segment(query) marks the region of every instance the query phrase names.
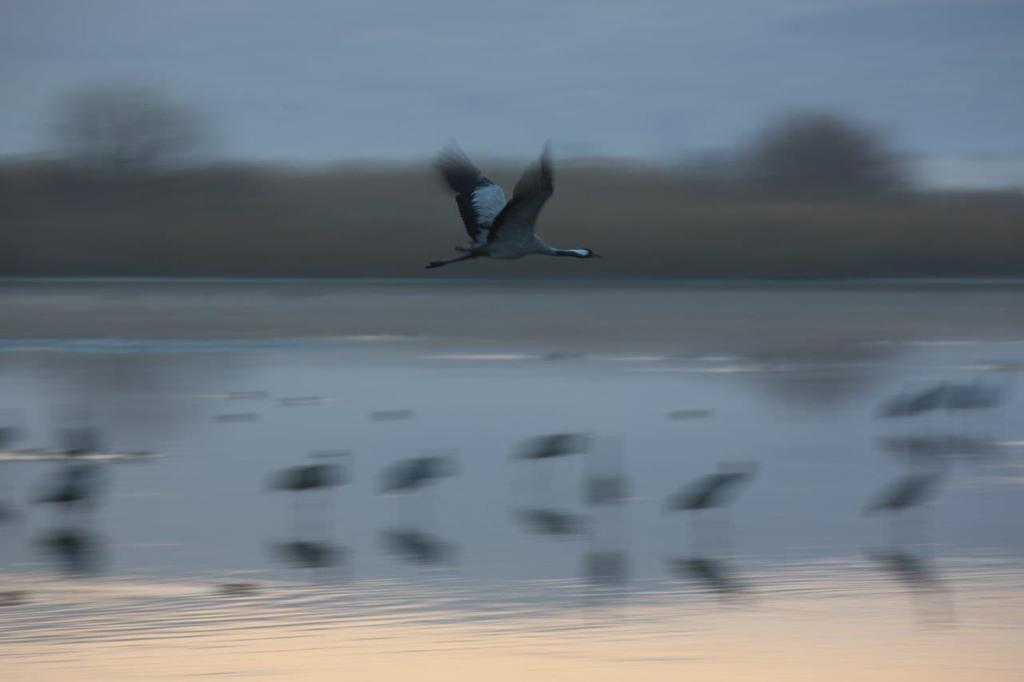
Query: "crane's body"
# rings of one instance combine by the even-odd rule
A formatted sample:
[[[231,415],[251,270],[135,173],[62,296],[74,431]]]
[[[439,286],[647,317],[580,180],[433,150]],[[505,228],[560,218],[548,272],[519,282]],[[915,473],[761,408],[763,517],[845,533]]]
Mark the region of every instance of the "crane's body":
[[[469,244],[455,247],[465,255],[450,260],[430,262],[426,267],[430,269],[453,263],[480,257],[503,259],[515,259],[535,254],[583,258],[598,257],[590,248],[557,249],[547,244],[535,233],[535,224],[544,205],[553,193],[553,177],[549,152],[546,147],[539,163],[526,170],[516,185],[512,199],[508,201],[502,189],[488,178],[458,149],[452,147],[442,155],[439,164],[440,171],[451,190],[456,193],[456,202],[466,230],[471,240]]]

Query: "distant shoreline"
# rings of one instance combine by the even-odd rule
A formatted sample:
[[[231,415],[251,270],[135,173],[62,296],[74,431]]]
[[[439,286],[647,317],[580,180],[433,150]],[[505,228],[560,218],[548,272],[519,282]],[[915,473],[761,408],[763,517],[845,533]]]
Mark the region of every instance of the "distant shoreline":
[[[1024,281],[921,280],[833,282],[802,282],[606,280],[317,280],[64,280],[0,281],[0,351],[175,352],[186,349],[220,353],[240,346],[254,351],[282,349],[332,349],[364,352],[466,353],[545,357],[613,353],[674,356],[682,354],[758,355],[827,350],[852,357],[892,351],[927,338],[953,344],[1024,344]],[[978,357],[978,362],[1001,362],[1001,352],[986,351]]]

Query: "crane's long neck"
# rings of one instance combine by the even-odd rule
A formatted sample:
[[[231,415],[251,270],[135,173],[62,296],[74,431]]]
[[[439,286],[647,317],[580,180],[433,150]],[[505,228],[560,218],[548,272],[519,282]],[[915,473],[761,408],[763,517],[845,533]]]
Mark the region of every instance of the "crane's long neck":
[[[589,252],[585,249],[576,249],[572,248],[568,249],[561,249],[548,246],[543,253],[548,255],[557,256],[569,257],[584,258],[588,257]]]

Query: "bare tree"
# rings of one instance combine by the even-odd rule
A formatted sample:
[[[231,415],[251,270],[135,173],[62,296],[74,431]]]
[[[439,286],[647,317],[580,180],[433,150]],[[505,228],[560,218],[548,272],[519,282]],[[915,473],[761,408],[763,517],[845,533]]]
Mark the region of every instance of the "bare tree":
[[[786,191],[858,193],[873,193],[899,189],[906,186],[908,180],[902,160],[887,148],[882,139],[870,130],[831,114],[805,114],[791,116],[768,128],[754,140],[748,155],[749,172],[755,182]]]
[[[115,86],[79,91],[63,101],[57,112],[54,133],[61,152],[72,162],[97,170],[112,172],[124,172],[150,169],[185,161],[201,147],[205,138],[200,119],[194,112],[173,102],[158,91],[147,87]]]

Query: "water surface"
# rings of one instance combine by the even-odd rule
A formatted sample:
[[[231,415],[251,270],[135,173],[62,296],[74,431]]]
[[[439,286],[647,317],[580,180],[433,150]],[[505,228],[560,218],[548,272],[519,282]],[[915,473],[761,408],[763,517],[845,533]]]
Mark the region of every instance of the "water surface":
[[[422,283],[38,283],[0,286],[6,316],[0,324],[0,417],[23,434],[0,462],[0,496],[13,518],[0,526],[0,667],[6,679],[134,679],[197,676],[298,679],[482,678],[598,679],[699,677],[703,679],[913,679],[1014,678],[1022,662],[1024,464],[1018,387],[1024,356],[1023,287],[1011,284],[732,285]],[[14,459],[19,452],[59,447],[59,428],[94,428],[106,452],[149,451],[159,456],[147,461],[98,460],[103,484],[94,508],[68,511],[32,503],[68,463]],[[884,400],[937,385],[997,387],[1000,403],[985,409],[937,409],[901,419],[878,416]],[[276,472],[325,451],[349,451],[349,483],[322,494],[267,490]],[[667,511],[667,502],[682,488],[732,465],[752,473],[729,505],[699,512]],[[412,493],[381,495],[382,475],[398,461],[425,455],[449,457],[457,471]],[[903,513],[863,514],[867,504],[894,482],[924,472],[941,478],[931,499]],[[518,458],[534,436],[585,434],[588,451],[535,461]],[[594,478],[616,493],[593,503]]]

